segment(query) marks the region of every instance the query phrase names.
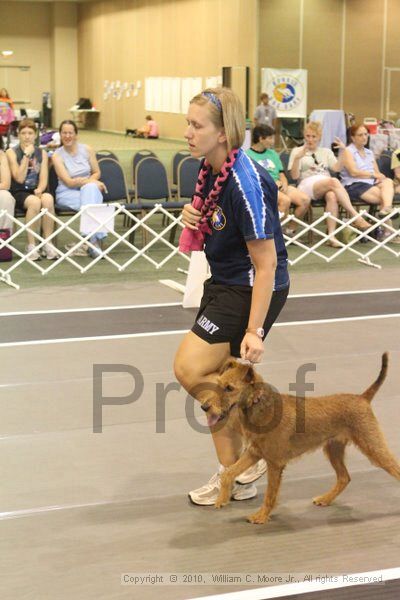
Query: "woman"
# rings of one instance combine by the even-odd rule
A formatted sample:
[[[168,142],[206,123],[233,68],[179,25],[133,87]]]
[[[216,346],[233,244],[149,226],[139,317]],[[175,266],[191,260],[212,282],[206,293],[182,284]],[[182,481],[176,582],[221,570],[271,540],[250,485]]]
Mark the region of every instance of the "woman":
[[[159,131],[157,122],[153,119],[151,115],[146,115],[146,123],[142,127],[137,130],[137,137],[143,137],[149,139],[157,139],[159,136]]]
[[[0,211],[7,211],[0,218],[0,229],[9,229],[11,233],[13,229],[13,222],[11,217],[14,216],[15,206],[15,200],[9,191],[11,182],[11,178],[8,161],[6,155],[3,150],[3,143],[1,135],[0,138]]]
[[[351,142],[346,148],[343,153],[343,167],[341,171],[341,178],[347,192],[352,199],[361,199],[370,204],[378,204],[380,209],[378,215],[381,219],[391,213],[393,209],[394,184],[392,180],[388,178],[380,172],[372,151],[365,147],[368,141],[368,131],[364,125],[356,124],[350,128],[350,136]]]
[[[339,205],[343,207],[351,217],[358,216],[357,212],[351,203],[349,196],[339,180],[331,176],[330,170],[337,172],[341,171],[342,165],[341,153],[337,161],[331,149],[319,147],[322,134],[322,125],[318,122],[314,121],[307,124],[304,131],[305,142],[303,146],[292,150],[288,165],[292,178],[299,181],[298,189],[306,194],[312,200],[324,199],[326,203],[326,211],[338,218]],[[327,217],[327,227],[329,238],[327,244],[335,248],[342,246],[334,234],[337,224],[335,220]],[[361,230],[367,229],[370,225],[359,215],[358,218],[352,223]],[[335,142],[342,151],[345,147],[343,142],[335,137]]]
[[[4,102],[8,104],[12,110],[13,108],[14,110],[14,105],[13,101],[10,97],[8,91],[4,88],[3,87],[0,91],[0,102]]]
[[[263,353],[263,341],[286,301],[289,288],[286,251],[280,226],[277,203],[277,187],[261,166],[255,163],[240,149],[244,141],[245,121],[240,100],[231,90],[224,88],[206,90],[191,100],[187,118],[188,126],[185,134],[192,157],[204,157],[192,205],[186,205],[183,210],[183,222],[185,226],[180,242],[181,251],[204,248],[211,271],[211,278],[206,282],[200,308],[193,328],[184,338],[177,352],[174,365],[176,377],[186,390],[202,403],[215,385],[219,370],[230,355],[258,363]],[[219,473],[238,460],[242,444],[242,438],[220,422],[218,426],[209,423],[221,469],[206,485],[188,494],[195,504],[208,505],[215,502],[220,486]],[[267,469],[263,461],[244,473],[239,479],[244,485],[235,485],[232,496],[239,501],[253,497],[258,493],[253,482]]]
[[[267,170],[278,186],[278,207],[280,212],[287,216],[291,205],[295,205],[294,216],[298,219],[302,219],[307,212],[311,201],[307,195],[293,186],[289,186],[279,154],[273,148],[275,140],[275,130],[267,125],[255,126],[252,132],[252,146],[246,152],[251,158],[263,166]],[[288,235],[292,235],[296,234],[297,224],[294,220],[284,232]]]
[[[19,145],[14,148],[9,148],[6,153],[8,158],[12,177],[11,192],[16,201],[16,207],[27,212],[24,221],[28,222],[36,217],[42,208],[46,208],[50,214],[44,215],[41,219],[37,219],[27,230],[28,245],[27,254],[30,260],[35,261],[40,260],[42,255],[51,261],[59,256],[56,249],[49,241],[42,248],[40,254],[36,247],[37,238],[33,233],[42,227],[42,236],[46,239],[52,235],[54,228],[54,201],[52,195],[46,192],[48,181],[48,158],[45,151],[35,147],[36,129],[35,121],[28,119],[23,119],[18,126]]]
[[[89,146],[78,142],[78,131],[76,123],[71,120],[64,120],[59,127],[61,145],[54,153],[52,159],[58,178],[58,185],[56,189],[56,207],[62,210],[79,211],[82,206],[90,204],[101,204],[103,200],[103,194],[106,190],[105,186],[100,180],[100,169],[93,149]],[[101,255],[101,243],[107,234],[98,232],[90,237],[90,241],[93,247],[88,247],[88,253],[93,258]],[[82,231],[82,235],[88,235]]]

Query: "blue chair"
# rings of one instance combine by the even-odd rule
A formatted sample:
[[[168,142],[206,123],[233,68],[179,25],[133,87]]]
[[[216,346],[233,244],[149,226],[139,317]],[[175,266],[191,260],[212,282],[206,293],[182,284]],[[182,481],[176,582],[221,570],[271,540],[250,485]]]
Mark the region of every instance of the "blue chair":
[[[152,151],[145,149],[144,149],[137,151],[134,155],[132,161],[132,182],[134,186],[136,179],[136,168],[138,164],[143,158],[150,157],[156,157],[156,155]]]
[[[172,202],[171,198],[166,169],[162,162],[154,156],[149,156],[139,161],[136,167],[135,174],[135,194],[134,198],[135,202],[126,206],[127,209],[133,212],[139,212],[144,216],[148,210],[151,210],[155,204],[160,204],[166,210],[170,211],[175,215],[180,212],[185,203],[183,202]],[[176,227],[171,229],[170,238],[171,244],[174,239]],[[144,230],[143,234],[144,242],[146,242],[146,233]]]
[[[103,150],[99,150],[96,152],[96,156],[97,160],[99,160],[106,157],[111,158],[119,162],[119,160],[116,154],[106,149],[101,149]]]
[[[178,186],[178,200],[185,198],[191,198],[194,193],[200,166],[200,162],[198,159],[188,156],[180,162],[178,169],[178,176],[177,180]]]
[[[105,185],[107,189],[107,193],[103,193],[103,200],[105,203],[110,202],[130,203],[130,198],[125,175],[121,165],[116,159],[109,157],[104,157],[99,160],[99,165],[101,174],[100,179]]]
[[[179,165],[181,161],[190,156],[190,152],[187,150],[181,150],[176,152],[172,160],[172,180],[171,191],[172,195],[177,195],[178,171]]]

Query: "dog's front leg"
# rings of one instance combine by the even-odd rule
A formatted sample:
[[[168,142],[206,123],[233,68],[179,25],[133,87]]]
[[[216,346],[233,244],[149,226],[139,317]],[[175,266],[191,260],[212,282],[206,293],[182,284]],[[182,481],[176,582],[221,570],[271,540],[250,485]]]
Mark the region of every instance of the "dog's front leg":
[[[238,460],[238,461],[231,466],[225,469],[225,471],[220,475],[221,487],[219,495],[215,503],[215,508],[220,508],[230,502],[232,487],[235,479],[243,472],[258,461],[260,457],[258,457],[246,450]]]
[[[269,520],[269,516],[276,503],[277,498],[281,482],[281,477],[285,466],[279,466],[268,463],[268,484],[264,499],[264,503],[258,511],[247,518],[247,521],[254,524],[263,524]]]

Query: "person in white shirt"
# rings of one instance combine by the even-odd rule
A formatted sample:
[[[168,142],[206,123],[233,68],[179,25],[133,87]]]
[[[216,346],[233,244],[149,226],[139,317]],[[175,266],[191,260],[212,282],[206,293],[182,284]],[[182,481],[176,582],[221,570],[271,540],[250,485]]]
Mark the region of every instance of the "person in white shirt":
[[[277,125],[277,114],[275,108],[269,104],[269,97],[267,93],[262,93],[260,97],[261,104],[256,107],[254,118],[255,125],[267,125],[275,129],[276,129]]]
[[[337,178],[331,176],[330,171],[340,172],[342,165],[341,153],[346,147],[340,139],[335,138],[335,142],[339,150],[339,159],[336,158],[331,149],[319,147],[322,134],[322,125],[317,120],[307,124],[304,131],[305,144],[292,150],[289,160],[288,168],[293,179],[298,180],[298,189],[306,193],[311,200],[325,199],[326,209],[333,217],[337,217],[339,212],[339,205],[343,207],[351,217],[359,215],[352,205],[349,196],[343,186]],[[333,218],[327,218],[327,226],[329,237],[327,244],[333,247],[342,247],[334,234],[337,223]],[[369,223],[359,216],[354,222],[354,226],[362,230],[368,229]]]

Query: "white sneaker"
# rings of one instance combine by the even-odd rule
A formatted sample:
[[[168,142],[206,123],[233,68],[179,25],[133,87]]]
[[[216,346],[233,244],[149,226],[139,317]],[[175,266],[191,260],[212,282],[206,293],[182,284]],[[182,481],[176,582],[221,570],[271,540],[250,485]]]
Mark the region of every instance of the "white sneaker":
[[[53,260],[57,259],[59,255],[54,245],[50,243],[46,243],[43,248],[42,255],[49,260]]]
[[[259,479],[267,470],[267,465],[264,459],[260,459],[257,463],[250,467],[245,471],[238,477],[237,476],[236,482],[242,485],[252,483]]]
[[[34,261],[40,261],[41,259],[40,253],[37,250],[35,244],[28,244],[26,248],[26,253],[29,254],[30,254],[29,259],[29,260]]]
[[[73,248],[77,248],[69,255],[72,256],[88,256],[88,245],[85,243],[81,244],[78,248],[78,240],[77,242],[73,242],[69,243],[64,246],[65,250],[69,251]]]
[[[221,485],[219,473],[215,473],[208,482],[207,484],[195,490],[189,492],[189,497],[192,502],[197,505],[214,505],[219,494]],[[235,500],[246,500],[255,497],[257,494],[257,489],[253,483],[241,485],[235,483],[232,489],[231,498]]]

